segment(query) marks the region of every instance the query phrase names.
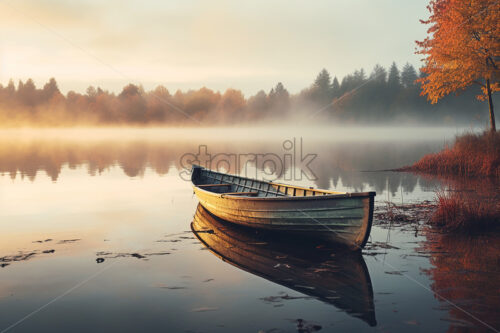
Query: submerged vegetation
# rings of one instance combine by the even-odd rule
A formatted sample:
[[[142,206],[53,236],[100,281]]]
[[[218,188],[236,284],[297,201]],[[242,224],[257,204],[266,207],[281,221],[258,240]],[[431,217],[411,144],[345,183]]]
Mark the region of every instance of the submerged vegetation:
[[[374,214],[375,220],[378,225],[385,227],[398,226],[418,230],[421,224],[428,224],[448,233],[466,233],[499,230],[500,212],[500,198],[499,194],[494,192],[496,190],[491,188],[484,190],[472,190],[463,184],[455,188],[442,189],[436,192],[436,201],[424,201],[419,203],[399,204],[387,201],[386,205],[377,207]],[[479,184],[475,184],[476,189]]]
[[[427,155],[413,165],[402,169],[455,178],[450,190],[441,190],[436,193],[437,207],[431,219],[432,224],[450,231],[466,231],[492,228],[499,225],[500,217],[500,199],[497,184],[500,177],[500,133],[488,131],[480,134],[469,133],[456,138],[453,146],[447,147],[442,151],[434,154]],[[481,183],[480,177],[486,177]],[[480,183],[471,185],[471,181]],[[470,188],[474,188],[473,192]]]

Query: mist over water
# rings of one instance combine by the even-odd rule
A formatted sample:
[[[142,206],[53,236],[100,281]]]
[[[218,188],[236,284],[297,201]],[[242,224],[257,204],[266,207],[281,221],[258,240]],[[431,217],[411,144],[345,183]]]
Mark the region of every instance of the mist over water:
[[[478,87],[468,87],[458,96],[448,96],[433,104],[426,97],[421,95],[422,88],[420,80],[426,75],[407,63],[399,69],[394,61],[388,70],[377,63],[369,75],[361,68],[341,78],[331,75],[326,69],[322,69],[310,85],[295,93],[291,93],[282,82],[278,82],[269,90],[265,86],[253,96],[246,96],[236,87],[231,87],[222,92],[205,87],[184,91],[178,90],[173,93],[161,85],[147,92],[142,85],[129,83],[118,93],[108,91],[103,87],[89,86],[84,93],[72,91],[62,94],[54,77],[41,88],[37,88],[33,80],[19,81],[17,85],[11,79],[5,87],[0,83],[0,127],[45,126],[148,126],[221,126],[250,124],[279,125],[297,122],[310,125],[324,124],[391,125],[458,125],[480,126],[488,123],[487,106],[475,97],[482,93]]]
[[[190,168],[192,161],[186,155],[198,155],[202,153],[212,157],[212,165],[207,166],[231,173],[244,174],[249,177],[256,177],[342,191],[356,191],[375,190],[382,193],[388,189],[395,195],[401,185],[405,192],[411,193],[417,188],[427,188],[427,182],[411,174],[382,171],[397,168],[411,164],[426,154],[440,150],[446,143],[451,143],[455,134],[464,130],[445,128],[340,127],[320,127],[310,128],[297,126],[276,128],[263,127],[199,128],[83,128],[49,129],[24,129],[8,130],[0,132],[0,172],[13,179],[26,177],[32,181],[43,172],[53,181],[57,181],[65,169],[84,169],[91,175],[105,174],[111,170],[120,169],[128,177],[142,177],[148,170],[159,175],[178,174]],[[279,165],[259,161],[254,155],[273,156]],[[308,165],[300,165],[306,155],[314,155]],[[231,158],[219,159],[219,155],[231,155]],[[302,173],[301,167],[307,167],[310,172]]]
[[[428,7],[420,1],[290,1],[286,2],[124,1],[0,0],[0,313],[0,333],[91,332],[277,333],[368,332],[500,332],[500,139],[494,113],[500,87],[498,65],[500,50],[499,0],[464,1],[428,0]]]
[[[268,164],[249,161],[243,166],[220,163],[223,170],[259,178],[274,177],[276,181],[348,192],[376,190],[376,207],[384,206],[386,201],[409,203],[432,200],[436,189],[449,184],[446,180],[384,170],[411,164],[426,154],[440,150],[464,129],[447,128],[317,127],[290,126],[280,128],[258,127],[204,128],[95,128],[15,129],[0,131],[0,302],[0,330],[8,326],[91,276],[95,277],[16,327],[13,331],[148,331],[263,332],[296,330],[299,319],[311,327],[321,327],[321,331],[338,330],[372,331],[382,329],[401,331],[482,329],[482,325],[440,300],[436,293],[442,293],[468,311],[496,326],[495,307],[478,308],[470,305],[484,300],[485,304],[497,304],[493,291],[498,289],[494,260],[498,249],[483,250],[483,245],[431,233],[421,224],[395,227],[382,221],[375,222],[368,246],[359,257],[342,260],[335,251],[317,244],[307,245],[287,241],[271,242],[257,234],[223,225],[201,213],[189,182],[182,177],[184,156],[198,154],[202,145],[210,155],[225,154],[274,154],[286,162],[285,154],[316,154],[309,166],[315,178],[310,180],[301,173],[301,164],[284,165],[280,176]],[[204,244],[191,232],[191,222],[196,226],[206,226],[220,231],[213,234],[202,234]],[[453,284],[453,290],[447,290],[447,281],[460,281],[464,270],[475,271],[467,284]],[[459,247],[463,258],[455,262],[453,256]],[[425,286],[427,291],[404,276],[409,276]],[[283,275],[293,276],[292,281],[283,281]],[[250,253],[260,260],[247,261]],[[213,254],[217,249],[226,261]],[[491,244],[499,244],[490,238],[483,238]]]

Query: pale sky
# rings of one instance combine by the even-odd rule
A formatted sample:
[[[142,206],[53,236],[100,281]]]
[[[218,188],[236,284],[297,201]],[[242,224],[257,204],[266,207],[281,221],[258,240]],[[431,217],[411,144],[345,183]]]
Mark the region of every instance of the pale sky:
[[[425,38],[426,27],[419,23],[419,19],[427,18],[427,0],[320,0],[298,1],[293,0],[213,1],[175,0],[166,1],[124,0],[0,0],[0,83],[6,84],[11,77],[15,80],[33,78],[39,86],[52,77],[56,78],[62,91],[74,90],[82,92],[90,85],[97,85],[112,91],[118,91],[129,82],[143,85],[148,90],[161,83],[170,90],[207,87],[217,90],[232,88],[240,89],[248,96],[263,88],[266,92],[280,80],[292,94],[309,85],[323,67],[340,78],[362,66],[368,74],[377,62],[388,68],[393,59],[400,67],[407,62],[419,66],[419,57],[414,55],[415,41]]]

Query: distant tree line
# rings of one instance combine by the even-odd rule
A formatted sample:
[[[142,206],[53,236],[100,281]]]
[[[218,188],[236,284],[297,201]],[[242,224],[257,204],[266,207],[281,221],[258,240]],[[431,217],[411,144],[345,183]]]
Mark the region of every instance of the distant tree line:
[[[33,125],[56,126],[78,124],[92,125],[97,124],[109,125],[132,124],[138,125],[153,124],[184,124],[188,125],[205,124],[225,124],[271,120],[296,119],[354,123],[397,123],[404,121],[438,124],[460,124],[485,123],[487,119],[487,106],[474,98],[481,92],[470,87],[459,95],[449,96],[432,105],[420,93],[422,87],[415,81],[424,74],[418,73],[411,64],[404,65],[401,71],[394,62],[388,70],[377,64],[369,75],[362,68],[342,78],[332,77],[326,69],[322,70],[311,85],[292,96],[280,82],[267,93],[263,90],[246,99],[240,90],[229,89],[222,93],[204,87],[198,90],[177,91],[173,94],[161,85],[151,91],[145,91],[141,85],[128,84],[118,95],[91,85],[84,94],[70,91],[65,95],[60,92],[56,80],[52,78],[41,88],[37,88],[32,79],[16,84],[11,80],[6,86],[0,85],[0,124],[7,126],[28,124]]]

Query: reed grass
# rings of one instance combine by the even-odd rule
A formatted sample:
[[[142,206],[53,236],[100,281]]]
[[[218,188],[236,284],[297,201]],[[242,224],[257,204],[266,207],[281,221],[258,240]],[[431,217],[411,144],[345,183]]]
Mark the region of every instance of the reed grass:
[[[437,153],[426,155],[412,166],[402,169],[405,170],[429,173],[434,174],[453,175],[470,177],[473,176],[484,176],[500,178],[500,132],[493,133],[488,131],[480,134],[469,133],[456,137],[453,146],[447,147],[443,150]]]
[[[496,198],[476,196],[464,191],[458,191],[452,192],[441,190],[437,192],[437,208],[430,221],[435,225],[449,231],[464,231],[487,230],[499,227],[500,217],[500,203]]]

